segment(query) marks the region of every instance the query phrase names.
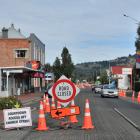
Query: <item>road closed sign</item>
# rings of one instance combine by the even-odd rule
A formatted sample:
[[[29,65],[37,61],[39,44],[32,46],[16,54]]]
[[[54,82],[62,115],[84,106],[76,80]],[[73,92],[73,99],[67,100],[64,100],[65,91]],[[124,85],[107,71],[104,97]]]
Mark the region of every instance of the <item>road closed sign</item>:
[[[5,109],[3,110],[4,116],[4,124],[5,128],[17,128],[21,127],[32,126],[31,112],[30,107],[24,107],[26,108],[21,108],[15,109],[17,108],[11,109]]]
[[[76,88],[74,84],[69,80],[65,79],[63,79],[58,81],[54,84],[54,85],[52,89],[53,94],[54,98],[60,102],[68,102],[72,100],[72,98],[73,100],[76,94]]]
[[[50,94],[53,95],[54,98],[58,101],[64,106],[65,106],[74,99],[77,94],[79,93],[80,89],[77,87],[76,86],[73,82],[63,75],[64,76],[61,76],[59,80],[55,83],[49,91]]]

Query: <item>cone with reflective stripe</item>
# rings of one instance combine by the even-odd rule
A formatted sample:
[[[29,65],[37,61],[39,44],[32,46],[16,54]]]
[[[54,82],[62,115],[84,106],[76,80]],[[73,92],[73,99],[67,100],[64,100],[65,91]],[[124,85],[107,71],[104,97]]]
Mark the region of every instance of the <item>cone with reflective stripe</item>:
[[[137,102],[140,103],[140,90],[138,93]]]
[[[46,97],[44,93],[43,100],[43,108],[45,111],[46,103]]]
[[[51,109],[56,109],[55,104],[54,97],[52,97],[52,100]]]
[[[61,108],[61,105],[59,101],[57,101],[57,109]]]
[[[123,92],[123,97],[126,97],[126,93],[124,89]]]
[[[135,98],[135,91],[133,91],[132,96],[132,102],[134,102]]]
[[[85,111],[84,120],[83,124],[82,129],[93,129],[94,127],[93,123],[92,125],[92,120],[90,112],[89,104],[89,100],[87,99],[86,98]]]
[[[36,130],[43,131],[44,130],[48,130],[48,127],[46,125],[46,121],[43,108],[43,103],[44,102],[40,101],[40,108],[39,113],[38,124],[38,128],[36,128]]]
[[[50,113],[50,105],[48,95],[46,95],[46,102],[45,109],[45,113]]]
[[[78,121],[76,115],[71,115],[73,116],[69,116],[69,122],[73,123],[77,123]],[[75,106],[74,100],[72,100],[71,103],[71,107],[74,106]]]

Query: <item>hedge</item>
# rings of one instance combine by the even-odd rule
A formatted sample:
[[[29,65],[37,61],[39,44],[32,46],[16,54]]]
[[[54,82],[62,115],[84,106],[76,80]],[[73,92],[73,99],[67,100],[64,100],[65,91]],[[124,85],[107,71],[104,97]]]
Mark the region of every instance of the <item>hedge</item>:
[[[18,108],[22,107],[22,103],[14,96],[12,96],[8,97],[0,98],[0,110],[6,109],[17,108]]]

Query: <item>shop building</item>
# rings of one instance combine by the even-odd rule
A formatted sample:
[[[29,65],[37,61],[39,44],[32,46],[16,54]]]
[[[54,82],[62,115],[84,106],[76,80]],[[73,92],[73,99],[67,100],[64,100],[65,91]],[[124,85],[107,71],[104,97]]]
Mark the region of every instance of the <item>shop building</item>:
[[[112,77],[117,80],[117,88],[120,89],[125,89],[126,90],[134,88],[132,86],[132,66],[112,66],[111,69]]]
[[[44,77],[44,73],[42,67],[44,66],[45,62],[45,45],[39,40],[35,34],[30,34],[30,36],[26,37],[21,33],[20,29],[16,30],[13,24],[11,24],[11,27],[7,28],[3,27],[1,32],[0,33],[0,84],[0,97],[10,96],[15,95],[19,95],[24,93],[33,92],[41,92],[45,83]]]

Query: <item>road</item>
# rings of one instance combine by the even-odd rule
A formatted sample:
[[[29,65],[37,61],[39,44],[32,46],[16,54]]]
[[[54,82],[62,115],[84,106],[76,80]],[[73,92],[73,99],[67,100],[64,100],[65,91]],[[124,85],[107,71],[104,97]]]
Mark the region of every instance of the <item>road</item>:
[[[0,140],[33,140],[31,139],[38,140],[133,140],[140,140],[140,131],[138,130],[118,113],[114,110],[116,109],[132,121],[137,125],[140,126],[140,105],[131,103],[127,101],[120,99],[105,98],[101,98],[99,94],[92,93],[91,90],[87,89],[88,90],[82,90],[76,98],[75,100],[75,104],[79,106],[81,110],[81,114],[77,117],[79,121],[76,125],[72,125],[72,128],[67,129],[65,130],[60,128],[60,120],[56,120],[52,119],[49,115],[46,115],[47,125],[50,129],[47,131],[36,131],[35,128],[37,125],[38,111],[33,111],[32,113],[33,123],[33,127],[31,128],[23,128],[20,130],[7,130],[9,131],[1,130],[0,133]],[[95,128],[91,130],[82,130],[81,127],[83,124],[84,113],[85,101],[86,98],[88,98],[90,102],[90,107],[92,119],[94,124]],[[38,104],[34,104],[33,106],[38,106]]]

